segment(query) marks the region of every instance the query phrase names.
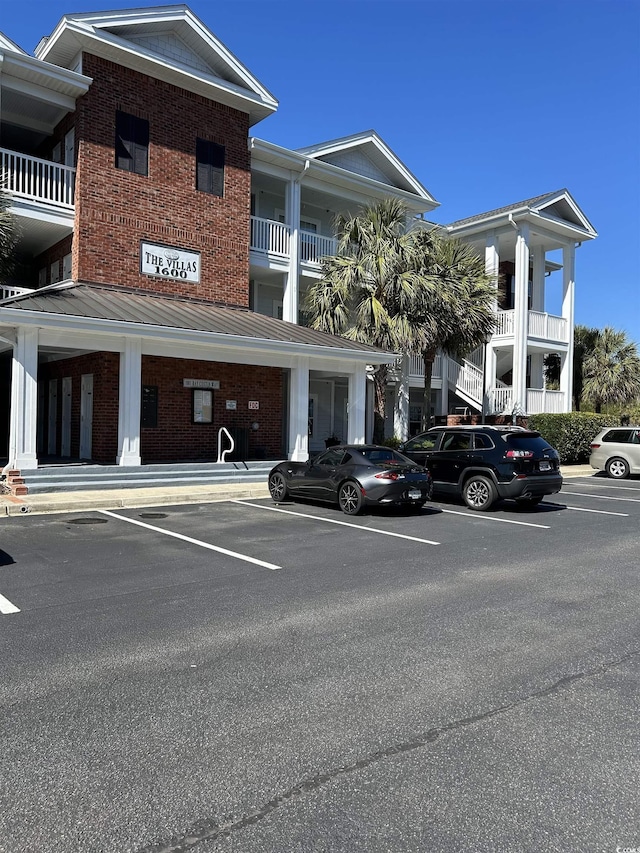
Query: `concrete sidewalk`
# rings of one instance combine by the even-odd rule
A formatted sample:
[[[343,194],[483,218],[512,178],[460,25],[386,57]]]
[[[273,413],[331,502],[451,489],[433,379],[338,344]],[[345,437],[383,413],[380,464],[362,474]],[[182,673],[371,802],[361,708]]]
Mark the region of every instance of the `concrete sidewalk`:
[[[269,495],[266,480],[259,483],[204,485],[188,485],[184,486],[74,491],[18,497],[0,494],[0,517],[27,514],[38,514],[87,511],[98,509],[107,509],[149,507],[185,504],[197,504],[243,498],[263,498]],[[561,468],[564,479],[594,475],[595,471],[588,465],[569,465]]]

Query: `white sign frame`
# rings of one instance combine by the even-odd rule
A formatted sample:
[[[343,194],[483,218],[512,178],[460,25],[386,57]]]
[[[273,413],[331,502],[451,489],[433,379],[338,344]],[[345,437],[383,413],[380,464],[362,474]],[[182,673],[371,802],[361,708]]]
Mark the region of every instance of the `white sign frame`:
[[[199,284],[201,279],[201,252],[140,240],[140,273],[152,277],[180,281],[193,284]]]

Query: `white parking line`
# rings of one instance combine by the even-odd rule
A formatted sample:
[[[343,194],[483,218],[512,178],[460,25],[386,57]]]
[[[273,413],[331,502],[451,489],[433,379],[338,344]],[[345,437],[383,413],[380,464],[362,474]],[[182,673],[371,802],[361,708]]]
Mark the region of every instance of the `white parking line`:
[[[0,613],[5,614],[19,613],[21,611],[15,605],[6,598],[0,594]]]
[[[451,514],[473,518],[477,520],[498,522],[526,526],[543,529],[551,529],[548,525],[539,524],[495,517],[480,513],[475,512],[471,513],[462,512],[445,509],[439,508],[443,513]]]
[[[585,482],[580,483],[580,485],[598,488],[614,488],[635,491],[640,491],[640,486],[629,486],[623,485],[617,480],[613,481],[617,485],[613,486],[611,481],[602,480],[596,481],[590,479]]]
[[[431,545],[440,545],[441,543],[435,541],[384,530],[362,526],[335,519],[324,518],[309,514],[283,509],[276,507],[256,504],[236,498],[233,503],[240,504],[260,509],[311,519],[316,521],[354,528],[361,531],[394,537]]]
[[[601,514],[625,517],[629,517],[629,513],[624,513],[591,509],[585,508],[573,507],[556,503],[544,501],[542,505],[565,509],[573,511]]]
[[[144,528],[165,535],[229,556],[272,570],[278,570],[283,567],[268,562],[257,559],[247,555],[236,552],[177,533],[133,519],[118,514],[107,510],[100,510],[101,513],[109,516]]]
[[[590,498],[594,498],[598,500],[612,500],[630,502],[635,502],[640,503],[640,499],[599,495],[580,493],[571,492],[563,489],[562,492],[564,494],[576,496],[581,496]]]

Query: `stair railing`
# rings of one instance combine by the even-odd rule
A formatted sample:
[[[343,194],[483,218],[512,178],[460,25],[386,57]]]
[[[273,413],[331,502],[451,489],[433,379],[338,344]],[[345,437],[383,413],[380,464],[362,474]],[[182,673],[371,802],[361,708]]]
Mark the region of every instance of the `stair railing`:
[[[231,434],[225,427],[221,427],[218,432],[218,453],[217,464],[222,463],[226,461],[226,455],[232,453],[235,447],[235,442]],[[230,447],[222,451],[222,438],[223,434],[226,435],[230,442]]]

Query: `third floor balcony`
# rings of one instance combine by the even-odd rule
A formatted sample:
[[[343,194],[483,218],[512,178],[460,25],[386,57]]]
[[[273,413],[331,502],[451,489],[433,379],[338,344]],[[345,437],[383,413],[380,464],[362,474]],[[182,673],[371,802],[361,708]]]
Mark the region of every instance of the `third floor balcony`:
[[[270,259],[288,261],[290,257],[291,245],[291,227],[279,221],[251,216],[251,229],[250,246],[252,253],[256,253]],[[323,257],[335,254],[337,243],[336,239],[302,229],[299,234],[300,263],[314,267],[319,267]]]
[[[569,343],[569,327],[566,319],[562,317],[543,312],[528,310],[528,328],[527,333],[528,337],[550,342]],[[497,322],[494,337],[510,338],[514,336],[514,326],[515,312],[511,310],[502,310],[497,312]]]
[[[0,172],[3,188],[9,192],[18,205],[23,202],[71,211],[74,207],[75,168],[6,149],[0,147]]]

